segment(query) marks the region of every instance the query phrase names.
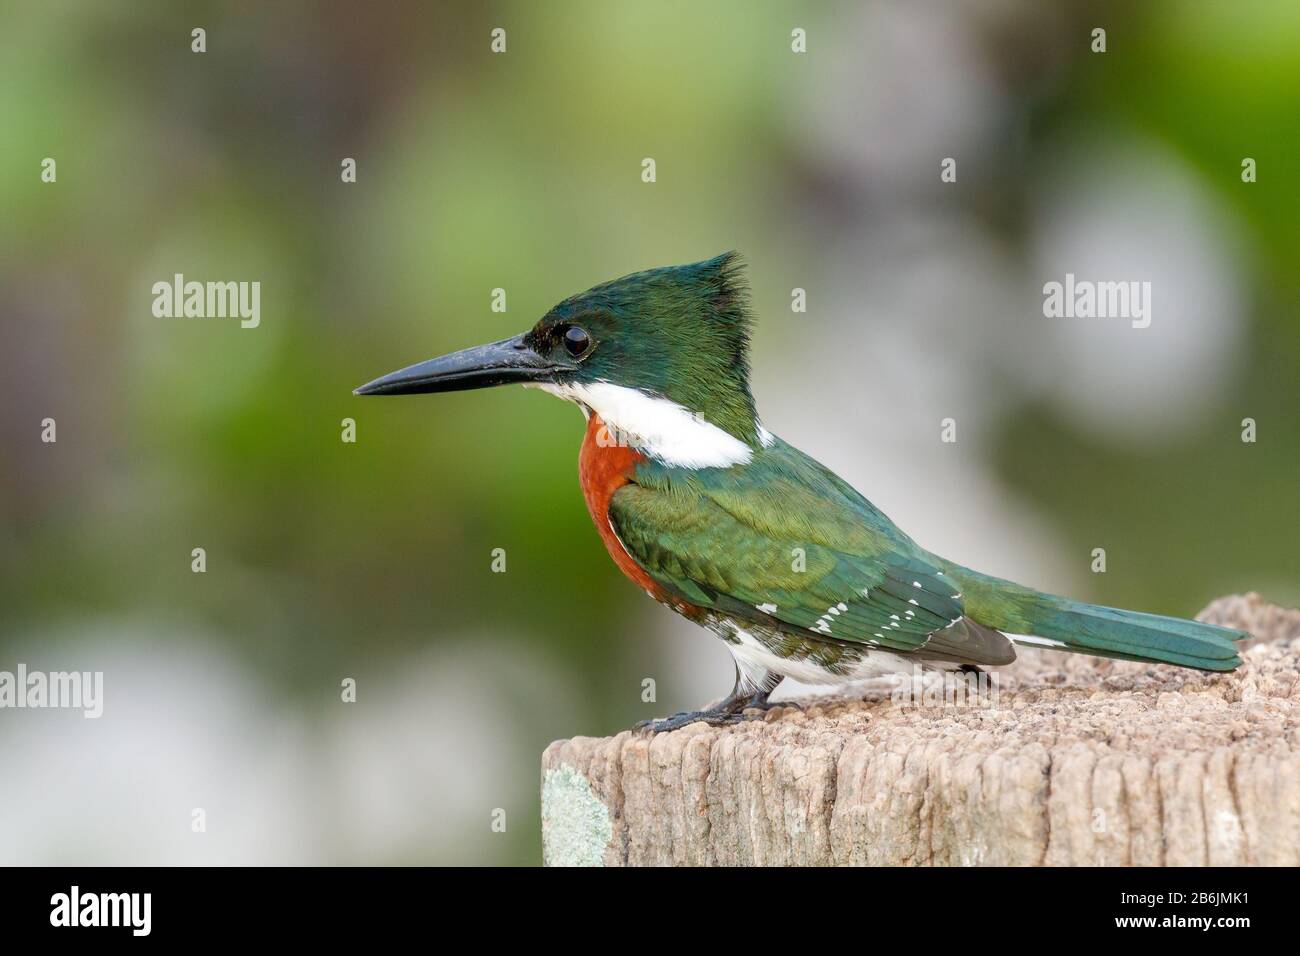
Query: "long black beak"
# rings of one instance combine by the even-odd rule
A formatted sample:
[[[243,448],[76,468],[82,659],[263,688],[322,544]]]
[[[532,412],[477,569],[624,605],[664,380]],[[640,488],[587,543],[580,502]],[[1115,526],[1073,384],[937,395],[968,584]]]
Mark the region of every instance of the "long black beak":
[[[527,345],[521,335],[494,343],[474,347],[416,364],[376,379],[354,390],[356,395],[392,395],[443,392],[473,389],[505,384],[544,381],[565,368],[544,358]]]

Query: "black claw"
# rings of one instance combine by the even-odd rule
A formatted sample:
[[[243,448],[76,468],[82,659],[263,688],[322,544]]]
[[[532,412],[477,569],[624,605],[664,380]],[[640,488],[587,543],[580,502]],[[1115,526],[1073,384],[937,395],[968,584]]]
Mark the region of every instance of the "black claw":
[[[728,697],[707,710],[678,713],[660,720],[641,720],[634,725],[635,730],[648,730],[652,733],[669,732],[696,722],[703,722],[713,726],[722,726],[763,719],[763,712],[776,705],[768,702],[768,696],[780,680],[766,682],[766,688],[751,692],[742,692],[738,671],[736,686]],[[746,714],[745,710],[759,710],[759,714]]]
[[[762,719],[761,715],[749,715],[742,712],[731,712],[718,710],[679,713],[660,720],[646,720],[636,723],[635,729],[646,729],[653,733],[670,732],[697,722],[703,722],[713,726],[723,726],[736,724],[751,720]]]

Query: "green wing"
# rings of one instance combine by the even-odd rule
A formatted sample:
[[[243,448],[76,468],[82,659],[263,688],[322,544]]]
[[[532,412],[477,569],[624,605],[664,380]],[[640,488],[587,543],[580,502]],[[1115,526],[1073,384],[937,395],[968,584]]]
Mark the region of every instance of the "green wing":
[[[850,488],[816,479],[780,458],[755,474],[754,467],[679,480],[665,473],[646,472],[617,491],[610,502],[609,521],[630,554],[657,582],[691,603],[745,622],[757,622],[824,640],[877,647],[888,651],[973,663],[1004,663],[1015,657],[1006,638],[964,620],[964,606],[955,586],[922,552]]]

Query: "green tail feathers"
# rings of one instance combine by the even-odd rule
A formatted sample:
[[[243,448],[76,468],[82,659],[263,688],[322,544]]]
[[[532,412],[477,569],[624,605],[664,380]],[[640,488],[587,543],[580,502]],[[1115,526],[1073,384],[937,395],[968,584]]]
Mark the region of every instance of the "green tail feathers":
[[[1022,644],[1091,655],[1146,662],[1161,662],[1208,671],[1230,671],[1241,663],[1235,643],[1250,636],[1242,631],[1184,619],[1082,603],[1070,599],[1039,592],[963,569],[952,569],[962,582],[968,615],[980,623],[1010,634],[1032,636],[1041,640],[1016,641]]]
[[[1184,619],[1085,604],[1056,597],[1057,610],[1033,622],[1033,635],[1062,643],[1062,650],[1130,660],[1160,662],[1208,671],[1229,671],[1241,664],[1234,642],[1248,637],[1244,632]]]

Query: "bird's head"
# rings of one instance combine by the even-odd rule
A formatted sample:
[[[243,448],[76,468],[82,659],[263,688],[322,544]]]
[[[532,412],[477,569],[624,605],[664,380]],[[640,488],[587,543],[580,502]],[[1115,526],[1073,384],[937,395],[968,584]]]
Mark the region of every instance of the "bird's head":
[[[609,419],[601,405],[659,402],[660,410],[676,408],[751,447],[758,443],[760,431],[749,386],[748,344],[751,325],[741,261],[733,252],[703,262],[648,270],[597,285],[554,306],[528,331],[509,339],[435,358],[383,376],[355,390],[359,395],[388,395],[451,391],[514,383],[542,388],[577,402]]]

